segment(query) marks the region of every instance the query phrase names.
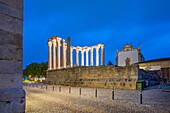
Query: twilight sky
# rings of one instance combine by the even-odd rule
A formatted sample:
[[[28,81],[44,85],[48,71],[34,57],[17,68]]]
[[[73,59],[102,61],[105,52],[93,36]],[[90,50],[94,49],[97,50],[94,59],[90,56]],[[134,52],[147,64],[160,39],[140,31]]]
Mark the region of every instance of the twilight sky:
[[[116,51],[117,47],[120,51],[126,43],[131,43],[136,48],[140,43],[142,52],[146,60],[154,59],[159,58],[170,57],[170,0],[24,0],[24,61],[23,68],[33,62],[38,62],[38,63],[47,61],[48,53],[47,39],[52,36],[58,36],[65,39],[69,36],[71,37],[71,45],[76,46],[89,46],[101,43],[105,43],[105,65],[110,60],[115,64]]]

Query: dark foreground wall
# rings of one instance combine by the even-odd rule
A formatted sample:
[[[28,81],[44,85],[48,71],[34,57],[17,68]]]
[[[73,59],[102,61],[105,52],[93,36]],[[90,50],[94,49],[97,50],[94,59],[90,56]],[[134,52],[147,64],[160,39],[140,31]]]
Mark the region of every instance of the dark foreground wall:
[[[22,50],[23,52],[22,45],[22,39],[23,19],[23,0],[0,0],[0,113],[21,113],[25,111],[25,93],[22,88]]]
[[[122,67],[107,66],[89,67],[77,67],[61,69],[55,70],[47,71],[47,78],[45,82],[45,83],[50,84],[58,84],[74,86],[93,87],[107,88],[124,89],[136,89],[136,82],[138,78],[138,66],[136,65],[130,65],[132,66]]]

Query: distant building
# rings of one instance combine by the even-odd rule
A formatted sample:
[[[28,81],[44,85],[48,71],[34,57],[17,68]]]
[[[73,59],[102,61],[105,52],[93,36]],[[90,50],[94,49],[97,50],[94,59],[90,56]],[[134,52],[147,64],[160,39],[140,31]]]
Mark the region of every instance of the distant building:
[[[128,45],[125,45],[121,51],[117,50],[116,65],[119,66],[125,66],[140,62],[144,61],[145,60],[141,52],[140,46],[137,47],[139,48],[133,48],[132,45],[126,44]]]
[[[139,68],[145,70],[153,70],[151,71],[156,70],[160,70],[161,72],[161,76],[160,77],[165,81],[163,82],[168,82],[169,81],[170,83],[170,56],[169,58],[165,58],[155,59],[150,60],[138,63],[139,64]]]

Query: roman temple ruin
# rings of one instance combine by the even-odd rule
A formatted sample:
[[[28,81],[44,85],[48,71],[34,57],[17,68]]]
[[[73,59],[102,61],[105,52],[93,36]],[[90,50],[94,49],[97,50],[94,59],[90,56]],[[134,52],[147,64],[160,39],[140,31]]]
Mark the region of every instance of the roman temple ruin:
[[[76,66],[95,66],[104,65],[104,44],[99,44],[92,46],[87,46],[83,47],[77,46],[75,47],[70,45],[70,37],[68,37],[67,42],[63,39],[57,36],[49,38],[48,43],[48,70],[53,70],[70,67],[73,67],[73,57],[77,57],[76,58]],[[94,65],[94,48],[96,51],[96,55],[95,61],[96,59],[96,65]],[[79,62],[79,58],[81,55],[81,65]],[[73,51],[76,51],[76,55],[75,56],[73,55]],[[101,55],[99,54],[99,50],[101,47]],[[101,57],[101,64],[99,61],[99,57]],[[85,55],[86,57],[86,58],[84,57]],[[90,60],[90,65],[89,63]]]
[[[93,87],[109,88],[122,89],[136,89],[136,82],[138,78],[138,65],[132,65],[124,67],[110,66],[106,66],[104,65],[105,59],[105,45],[103,44],[99,44],[92,46],[86,46],[82,47],[78,46],[75,47],[70,44],[70,37],[67,38],[67,42],[63,39],[57,36],[53,36],[48,39],[48,64],[47,77],[45,81],[43,81],[47,84],[53,84],[66,85],[72,86]]]

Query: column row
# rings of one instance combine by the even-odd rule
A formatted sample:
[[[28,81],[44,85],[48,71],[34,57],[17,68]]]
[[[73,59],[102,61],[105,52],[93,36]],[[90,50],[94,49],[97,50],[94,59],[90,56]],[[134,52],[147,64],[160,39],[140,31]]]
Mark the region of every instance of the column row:
[[[66,68],[66,53],[67,47],[65,42],[66,41],[58,37],[56,38],[54,38],[48,41],[48,70],[56,69],[60,69],[62,67]],[[61,51],[60,49],[62,48],[62,53]],[[61,55],[61,53],[62,54],[62,58]]]
[[[89,66],[89,50],[90,52],[90,66],[94,66],[94,59],[93,50],[96,49],[96,66],[99,66],[99,50],[101,47],[101,65],[104,65],[104,59],[105,61],[104,55],[104,44],[99,44],[95,46],[87,47],[81,47],[77,46],[77,47],[70,46],[70,38],[68,38],[67,43],[66,43],[64,39],[62,39],[59,37],[53,37],[48,40],[48,70],[53,70],[62,68],[71,67],[73,66],[73,50],[76,50],[76,65],[79,66],[79,52],[81,52],[81,66]],[[84,65],[84,54],[86,54],[86,62]],[[62,52],[61,50],[62,48]]]
[[[84,53],[86,52],[86,66],[89,66],[88,62],[89,64],[89,50],[90,52],[90,66],[94,66],[94,60],[93,62],[94,55],[93,54],[93,50],[96,49],[96,66],[99,66],[99,50],[101,46],[101,64],[104,65],[104,44],[102,44],[100,45],[91,47],[81,48],[83,47],[78,47],[74,48],[76,49],[76,65],[79,66],[79,52],[81,52],[81,66],[84,66],[85,65],[84,62],[85,58],[84,60]],[[71,57],[73,57],[72,54]]]

